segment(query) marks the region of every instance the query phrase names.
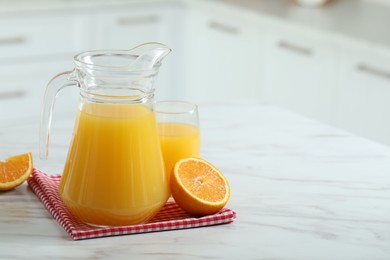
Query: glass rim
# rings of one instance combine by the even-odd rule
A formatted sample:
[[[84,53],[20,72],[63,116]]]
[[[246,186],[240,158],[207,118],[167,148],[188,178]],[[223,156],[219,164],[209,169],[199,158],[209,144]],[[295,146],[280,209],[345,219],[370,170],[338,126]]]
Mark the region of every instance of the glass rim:
[[[197,112],[198,108],[199,107],[195,104],[187,101],[175,100],[165,100],[161,101],[155,101],[154,108],[154,109],[156,113],[169,114],[184,114]],[[160,106],[162,105],[163,107]]]

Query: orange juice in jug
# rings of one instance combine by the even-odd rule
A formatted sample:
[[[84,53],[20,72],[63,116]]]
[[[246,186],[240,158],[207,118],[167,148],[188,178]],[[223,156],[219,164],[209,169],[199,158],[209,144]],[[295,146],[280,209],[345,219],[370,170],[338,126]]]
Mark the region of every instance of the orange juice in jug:
[[[141,223],[147,221],[159,211],[169,197],[169,189],[160,153],[154,152],[159,149],[157,132],[154,111],[143,105],[99,104],[88,103],[82,105],[77,118],[72,142],[64,170],[63,177],[59,191],[64,202],[77,217],[85,222],[100,225],[125,225],[131,223]]]

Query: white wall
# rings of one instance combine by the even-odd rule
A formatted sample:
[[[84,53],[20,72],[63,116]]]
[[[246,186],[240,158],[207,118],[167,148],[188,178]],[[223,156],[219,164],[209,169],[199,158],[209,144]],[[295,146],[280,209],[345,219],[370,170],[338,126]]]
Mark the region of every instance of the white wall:
[[[360,0],[365,2],[374,3],[388,5],[390,6],[390,0]]]

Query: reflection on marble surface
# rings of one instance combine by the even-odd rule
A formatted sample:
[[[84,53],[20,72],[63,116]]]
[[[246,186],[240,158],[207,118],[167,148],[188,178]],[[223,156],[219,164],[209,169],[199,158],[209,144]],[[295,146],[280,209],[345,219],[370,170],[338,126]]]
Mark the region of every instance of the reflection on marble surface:
[[[231,184],[232,194],[228,206],[238,212],[237,219],[231,224],[204,228],[97,239],[73,242],[64,231],[51,217],[26,184],[12,191],[0,193],[0,259],[85,258],[100,258],[121,259],[128,257],[149,259],[274,259],[390,259],[390,148],[361,138],[275,107],[253,104],[249,105],[200,105],[202,140],[202,157],[212,162],[225,173]],[[38,119],[15,120],[0,123],[0,153],[2,157],[32,150],[36,167],[52,173],[61,172],[73,126],[72,116],[61,115],[53,124],[49,161],[38,159]]]

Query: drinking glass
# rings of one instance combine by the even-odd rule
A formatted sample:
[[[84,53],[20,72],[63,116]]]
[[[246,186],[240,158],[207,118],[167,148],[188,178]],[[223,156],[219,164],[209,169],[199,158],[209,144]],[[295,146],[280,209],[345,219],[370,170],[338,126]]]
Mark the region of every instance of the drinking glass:
[[[183,158],[194,157],[200,157],[200,135],[198,110],[197,105],[188,102],[180,101],[160,101],[155,103],[155,111],[157,120],[159,137],[166,173],[168,176],[168,180],[176,162]]]

